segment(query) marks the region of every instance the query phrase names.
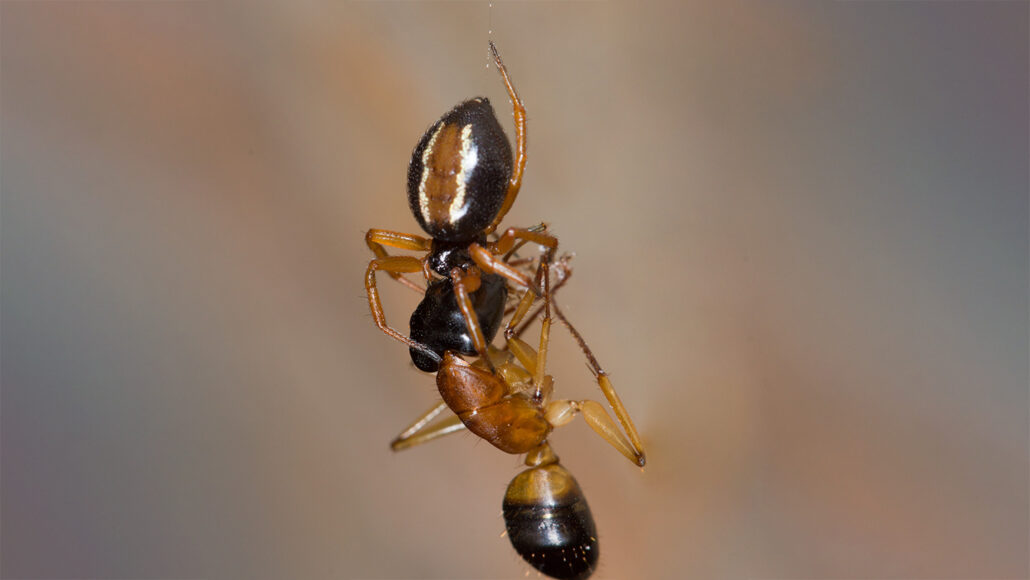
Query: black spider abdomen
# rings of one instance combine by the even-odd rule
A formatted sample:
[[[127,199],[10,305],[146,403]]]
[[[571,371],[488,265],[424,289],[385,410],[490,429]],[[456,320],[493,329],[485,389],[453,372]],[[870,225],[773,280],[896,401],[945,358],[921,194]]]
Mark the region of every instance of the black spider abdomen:
[[[475,98],[457,105],[427,130],[413,152],[408,171],[408,197],[410,208],[421,227],[435,239],[452,242],[469,242],[478,237],[497,215],[504,202],[513,168],[511,147],[487,98]]]

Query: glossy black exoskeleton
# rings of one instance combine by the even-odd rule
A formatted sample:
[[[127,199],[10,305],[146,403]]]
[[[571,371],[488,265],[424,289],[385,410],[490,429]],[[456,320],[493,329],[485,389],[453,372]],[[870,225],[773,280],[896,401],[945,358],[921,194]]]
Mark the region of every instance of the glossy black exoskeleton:
[[[473,356],[477,353],[465,319],[458,305],[453,284],[450,278],[443,278],[430,283],[421,302],[413,313],[410,320],[410,335],[412,339],[425,345],[442,357],[445,351],[453,351],[463,355]],[[503,276],[487,274],[482,276],[481,287],[469,295],[485,339],[488,343],[492,341],[500,327],[503,317],[507,295],[507,286]],[[415,367],[427,372],[435,372],[439,369],[440,361],[432,358],[420,350],[410,347],[410,354]]]
[[[505,200],[513,167],[511,147],[487,98],[476,98],[461,103],[444,115],[425,132],[413,152],[408,171],[408,198],[410,207],[419,224],[436,241],[469,243],[479,238],[497,215]]]
[[[508,535],[513,547],[526,561],[543,574],[560,579],[581,580],[589,577],[597,565],[599,553],[596,527],[585,497],[575,479],[567,469],[556,462],[549,465],[533,467],[522,472],[510,483],[502,505],[502,509]]]

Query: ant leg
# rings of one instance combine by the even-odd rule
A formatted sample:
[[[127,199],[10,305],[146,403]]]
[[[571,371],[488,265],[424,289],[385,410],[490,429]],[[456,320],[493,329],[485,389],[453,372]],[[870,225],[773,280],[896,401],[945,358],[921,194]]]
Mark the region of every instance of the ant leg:
[[[516,137],[514,167],[510,178],[506,196],[501,208],[491,224],[486,229],[484,233],[489,234],[495,230],[511,207],[518,195],[526,162],[526,111],[511,81],[507,71],[492,40],[489,45],[496,65],[503,79],[513,104],[513,117]]]
[[[415,235],[384,230],[372,229],[366,233],[365,239],[368,246],[377,258],[385,258],[390,257],[384,246],[416,251],[429,251],[431,247],[431,240]],[[390,276],[407,287],[421,293],[425,290],[400,274],[395,272],[389,272]],[[426,276],[428,281],[428,273]]]
[[[390,446],[393,451],[398,451],[410,448],[443,436],[466,428],[456,414],[431,425],[428,424],[446,408],[446,404],[442,401],[421,415],[391,442]]]
[[[527,290],[522,296],[515,310],[505,328],[505,336],[508,341],[517,339],[518,334],[515,329],[523,320],[535,301],[535,294]],[[539,312],[539,310],[530,318],[528,323],[535,319]]]
[[[550,308],[553,291],[550,286],[549,265],[542,262],[538,274],[542,282],[544,304],[543,308],[544,314],[541,325],[539,348],[536,352],[526,343],[517,337],[513,336],[507,339],[508,348],[525,368],[531,372],[533,377],[533,384],[536,388],[535,397],[546,400],[545,393],[548,397],[550,393],[550,377],[546,375],[546,365],[551,323]],[[518,309],[522,310],[523,305],[528,304],[524,298]],[[527,292],[525,296],[531,295]]]
[[[597,379],[598,385],[613,411],[629,441],[633,451],[633,457],[626,456],[643,468],[646,461],[643,445],[638,433],[626,409],[610,381],[607,374],[601,367],[581,335],[563,314],[556,304],[552,304],[555,314],[569,330],[586,356],[590,369]],[[586,412],[583,417],[587,418]]]
[[[551,264],[557,274],[558,280],[551,288],[550,293],[552,300],[557,291],[565,285],[572,274],[572,269],[568,264],[568,260],[572,257],[567,255],[562,257],[556,262]],[[523,321],[524,316],[512,317],[516,320],[509,325],[513,327],[521,323],[521,326],[511,332],[512,338],[517,338],[521,336],[529,326],[540,314],[545,305],[540,305],[530,316]],[[505,312],[514,311],[517,308],[510,308]]]
[[[365,285],[370,307],[374,321],[378,328],[388,335],[410,347],[419,350],[436,361],[440,362],[440,357],[426,346],[416,341],[388,326],[377,289],[375,274],[380,270],[390,273],[407,273],[423,271],[423,261],[409,256],[389,256],[384,258],[376,258],[371,261],[366,272],[366,278]]]
[[[537,352],[537,361],[534,374],[534,383],[537,387],[537,395],[541,395],[541,390],[544,380],[548,348],[551,323],[551,300],[550,277],[549,278],[550,267],[549,262],[542,261],[539,267],[538,275],[541,279],[541,285],[543,293],[544,307],[544,315],[541,323],[541,327],[539,348]]]
[[[572,420],[577,413],[581,413],[587,424],[608,443],[633,463],[643,467],[644,461],[643,452],[634,447],[600,403],[592,400],[575,401],[571,400],[557,400],[547,404],[545,411],[545,418],[555,428],[565,425]]]

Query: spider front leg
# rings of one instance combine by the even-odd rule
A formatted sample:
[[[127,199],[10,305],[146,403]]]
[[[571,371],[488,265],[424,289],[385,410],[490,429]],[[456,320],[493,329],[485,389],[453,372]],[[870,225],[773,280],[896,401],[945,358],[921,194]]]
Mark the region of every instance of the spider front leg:
[[[431,248],[432,240],[416,235],[397,232],[386,230],[372,229],[367,232],[365,237],[366,243],[369,248],[377,258],[385,258],[390,257],[385,248],[386,246],[400,249],[429,252]],[[420,293],[425,292],[422,288],[397,272],[387,272],[394,280]],[[423,267],[423,272],[427,282],[430,277],[427,267]]]
[[[507,71],[492,40],[489,45],[496,65],[503,79],[513,106],[513,118],[516,138],[514,167],[510,177],[506,195],[500,210],[484,233],[489,234],[495,230],[510,209],[518,195],[526,163],[526,110],[512,83]]]
[[[509,228],[500,236],[498,240],[484,247],[474,243],[470,247],[470,255],[480,268],[503,276],[526,289],[515,312],[505,328],[505,338],[514,337],[514,330],[531,308],[535,300],[546,293],[539,290],[541,274],[548,270],[558,247],[558,241],[555,236],[535,229],[519,228]],[[535,280],[530,281],[527,276],[513,267],[498,256],[511,252],[517,240],[536,243],[547,248],[540,260]]]
[[[419,350],[427,356],[438,362],[441,360],[439,355],[425,345],[416,341],[394,329],[388,325],[379,295],[376,283],[376,271],[400,274],[424,271],[424,264],[422,260],[408,256],[388,256],[386,257],[373,259],[369,264],[366,274],[365,286],[371,312],[376,326],[386,334],[412,348]]]
[[[454,288],[456,301],[466,323],[474,347],[479,356],[485,359],[493,369],[487,354],[487,342],[471,299],[470,294],[478,290],[482,283],[481,274],[477,269],[473,268],[466,270],[456,266],[449,274]]]

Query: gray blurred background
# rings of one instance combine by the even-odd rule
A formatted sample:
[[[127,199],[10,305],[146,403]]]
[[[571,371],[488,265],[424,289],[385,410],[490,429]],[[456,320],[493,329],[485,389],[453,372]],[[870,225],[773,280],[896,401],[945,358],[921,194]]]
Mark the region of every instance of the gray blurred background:
[[[611,3],[230,3],[202,2],[5,2],[0,5],[0,154],[2,182],[2,568],[4,578],[519,578],[528,569],[501,536],[500,497],[520,462],[465,434],[394,455],[387,441],[436,398],[434,381],[410,367],[406,350],[373,327],[361,282],[370,256],[361,237],[369,227],[417,232],[404,192],[409,153],[425,128],[462,98],[489,95],[511,135],[507,95],[487,55],[488,37],[497,43],[529,111],[529,161],[521,196],[505,223],[525,226],[547,220],[574,258],[575,275],[559,297],[615,381],[647,444],[649,466],[637,470],[578,421],[553,436],[554,447],[585,489],[599,527],[602,556],[597,578],[1021,578],[1028,577],[1028,6],[1027,2]],[[550,361],[560,394],[597,397],[581,355],[560,331]],[[417,296],[388,284],[384,293],[389,320],[404,329]]]

